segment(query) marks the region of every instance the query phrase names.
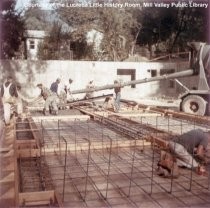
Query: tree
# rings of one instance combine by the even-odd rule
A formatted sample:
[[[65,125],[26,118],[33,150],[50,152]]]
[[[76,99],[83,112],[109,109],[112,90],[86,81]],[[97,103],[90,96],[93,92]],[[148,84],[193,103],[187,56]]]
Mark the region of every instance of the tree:
[[[96,26],[98,21],[98,15],[96,11],[95,13],[95,9],[87,8],[71,8],[63,7],[61,8],[57,8],[56,10],[60,18],[64,22],[69,25],[70,28],[72,28],[70,32],[69,33],[69,40],[71,44],[71,48],[73,51],[74,55],[74,59],[93,60],[97,60],[97,57],[94,55],[93,46],[88,44],[86,38],[86,36],[87,32]]]
[[[141,25],[137,23],[133,17],[132,12],[131,10],[126,9],[122,10],[113,8],[102,8],[104,9],[100,11],[100,20],[99,18],[100,23],[102,32],[103,30],[104,36],[102,44],[102,49],[104,52],[108,60],[113,60],[117,61],[119,60],[123,60],[128,57],[128,55],[133,53],[133,47],[135,44],[135,37]]]
[[[205,42],[203,41],[207,41],[207,37],[204,36],[209,32],[203,30],[203,25],[207,25],[207,17],[205,14],[204,9],[200,8],[158,8],[160,9],[154,8],[145,8],[142,12],[138,17],[138,21],[142,23],[142,28],[138,38],[138,44],[143,45],[148,44],[150,48],[150,46],[156,44],[157,48],[159,45],[159,43],[164,43],[167,52],[171,53],[175,51],[177,47],[182,49],[186,48],[186,43],[195,40]]]
[[[208,39],[206,34],[208,34],[208,29],[204,29],[208,27],[203,27],[204,25],[208,25],[208,22],[207,17],[205,14],[205,10],[201,8],[190,8],[180,9],[179,7],[177,14],[177,24],[175,30],[173,34],[174,37],[171,45],[169,49],[169,53],[170,51],[171,53],[176,45],[182,46],[191,41],[196,41],[207,42]]]
[[[140,26],[132,15],[134,9],[129,9],[125,8],[121,9],[117,8],[99,8],[101,7],[93,8],[88,7],[82,8],[62,7],[56,9],[59,14],[61,19],[72,27],[74,32],[77,36],[73,35],[71,41],[79,43],[79,41],[84,44],[84,37],[87,32],[93,29],[103,33],[103,38],[101,46],[102,54],[99,55],[102,60],[122,60],[128,57],[129,53],[132,53],[134,44],[136,40],[136,35],[139,31]],[[102,0],[98,2],[100,3],[107,2]],[[79,3],[75,0],[70,2]],[[79,40],[78,37],[82,39]],[[89,52],[91,50],[86,50]],[[88,1],[89,3],[92,1]],[[76,40],[74,39],[76,36]],[[94,1],[91,2],[94,3]]]
[[[59,59],[59,54],[61,42],[61,35],[62,37],[61,30],[62,26],[56,22],[54,22],[53,26],[50,32],[49,31],[49,35],[45,37],[43,42],[39,45],[38,55],[39,59],[47,60],[54,59]]]
[[[23,38],[24,28],[24,23],[21,17],[21,14],[16,11],[15,8],[16,1],[12,0],[8,1],[4,0],[5,1],[1,1],[0,15],[1,21],[0,19],[1,25],[1,59],[9,59],[15,57],[15,53],[18,51],[21,44]]]
[[[206,41],[208,32],[203,30],[203,25],[207,25],[207,16],[206,16],[203,8],[171,8],[159,8],[155,7],[143,8],[132,8],[126,7],[122,8],[104,7],[73,7],[63,6],[54,8],[60,19],[71,27],[71,30],[68,35],[70,39],[71,45],[74,50],[75,59],[98,60],[113,60],[117,61],[126,59],[129,55],[133,55],[135,52],[135,47],[137,44],[147,46],[151,49],[155,45],[157,51],[164,48],[164,52],[170,53],[174,52],[178,49],[184,50],[188,41],[196,40],[199,41]],[[85,35],[93,29],[103,34],[103,39],[101,42],[101,53],[95,53],[93,45],[88,45]],[[81,1],[77,0],[65,0],[61,1],[55,0],[50,1],[62,4],[67,2],[68,4],[81,2],[86,3],[107,3],[107,0],[101,0],[97,1],[93,0],[86,0]],[[129,1],[123,0],[118,1],[114,0],[109,0],[109,3],[115,3],[117,2],[124,3]],[[145,2],[142,0],[133,0],[132,3]]]

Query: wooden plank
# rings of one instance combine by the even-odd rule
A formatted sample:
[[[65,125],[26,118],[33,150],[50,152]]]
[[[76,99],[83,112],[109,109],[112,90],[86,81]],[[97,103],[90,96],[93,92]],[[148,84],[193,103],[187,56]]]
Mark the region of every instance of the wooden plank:
[[[2,158],[9,157],[14,157],[14,150],[13,149],[8,152],[4,154],[3,154]]]
[[[155,143],[159,146],[163,148],[167,148],[168,142],[168,141],[163,138],[167,136],[163,134],[153,134],[155,135],[151,135],[146,139],[152,143]]]
[[[6,176],[2,179],[0,180],[0,184],[14,181],[15,179],[14,172],[12,172]]]
[[[15,170],[14,163],[15,162],[11,162],[9,163],[5,166],[4,167],[3,169],[1,166],[2,170],[1,169],[2,172],[7,171],[14,171]]]
[[[124,114],[122,113],[118,114],[122,117],[127,117],[125,118],[129,117],[127,118],[138,117],[151,117],[155,116],[153,117],[160,116],[162,115],[158,113],[135,113],[137,114],[129,113],[131,114],[128,113]]]
[[[1,147],[0,149],[0,153],[2,153],[10,151],[12,148],[13,150],[13,145],[11,144],[7,147]]]
[[[40,157],[40,149],[19,149],[21,150],[17,150],[17,158],[21,158],[20,157],[22,158],[33,157]]]
[[[21,145],[27,144],[28,145],[36,145],[36,141],[34,139],[32,140],[17,140],[16,142],[16,146]]]
[[[33,145],[29,144],[25,143],[27,144],[23,144],[17,145],[17,148],[18,150],[23,149],[38,149],[37,145],[35,144]]]
[[[18,206],[19,202],[19,173],[17,157],[17,147],[16,149],[17,136],[15,132],[16,130],[16,125],[14,125],[14,136],[15,134],[14,143],[14,147],[15,147],[14,149],[15,153],[14,164],[14,168],[15,180],[14,184],[15,194],[15,199],[14,197],[16,207]]]
[[[55,194],[54,190],[52,190],[50,191],[33,192],[21,193],[19,193],[19,206],[30,205],[30,206],[35,205],[44,205],[52,203],[55,203]]]
[[[0,197],[0,201],[4,199],[10,199],[11,200],[12,199],[13,201],[15,193],[14,188],[15,187],[12,187],[5,192],[6,193],[1,193]]]
[[[37,145],[35,140],[20,140],[22,141],[18,140],[16,143],[16,148],[17,150],[24,149],[39,149]]]
[[[112,148],[121,148],[134,147],[135,145],[135,140],[128,140],[124,141],[113,141],[112,144]],[[88,150],[89,146],[87,142],[85,144],[85,142],[83,143],[77,143],[76,147],[76,149],[74,144],[68,144],[67,146],[67,150],[69,151],[73,151]],[[98,149],[109,148],[110,146],[110,142],[106,141],[102,143],[101,141],[99,142],[91,142],[90,150],[91,149]],[[59,144],[55,144],[57,145],[51,146],[53,145],[45,146],[45,153],[51,153],[55,151],[57,152],[62,151],[62,152],[65,151],[65,147],[63,144],[59,149]],[[151,142],[150,141],[142,140],[136,140],[136,145],[137,147],[150,146],[151,144]]]
[[[44,205],[49,206],[50,206],[51,202],[50,200],[44,200],[42,201],[35,201],[27,202],[29,201],[25,202],[24,202],[23,206],[39,206],[43,205],[44,207]]]
[[[59,207],[64,207],[64,206],[61,199],[60,195],[58,194],[56,190],[54,191],[55,199]]]
[[[33,116],[32,119],[36,122],[41,122],[43,120],[52,121],[56,121],[61,120],[61,121],[65,120],[69,121],[76,120],[89,120],[90,118],[90,116],[86,115],[59,115],[57,116]]]
[[[28,129],[16,129],[16,132],[29,132],[40,131],[42,129],[34,128],[35,129],[30,128]]]
[[[39,131],[32,131],[33,138],[34,138],[38,147],[40,147],[40,141],[41,137],[42,137],[40,132],[41,132],[41,130]],[[35,123],[32,119],[28,119],[29,123],[30,129],[35,129],[33,128],[38,129],[36,124]]]

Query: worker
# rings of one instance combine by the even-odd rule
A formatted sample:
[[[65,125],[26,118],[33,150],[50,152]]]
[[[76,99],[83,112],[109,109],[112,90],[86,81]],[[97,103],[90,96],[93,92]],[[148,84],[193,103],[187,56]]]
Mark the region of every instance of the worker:
[[[71,83],[72,85],[73,81],[71,78],[67,81],[69,82],[65,84],[64,89],[66,93],[67,94],[71,92],[70,87],[71,89]]]
[[[59,79],[61,78],[57,78],[56,81],[51,84],[50,90],[54,93],[58,95],[58,85],[59,85],[61,80]]]
[[[5,102],[13,102],[13,101],[16,96],[17,99],[18,95],[16,86],[13,82],[13,78],[10,76],[9,76],[6,81],[1,87],[1,93],[2,101]]]
[[[179,158],[177,161],[178,166],[183,166],[188,168],[197,167],[202,163],[205,162],[205,153],[207,149],[208,142],[210,139],[210,132],[204,132],[203,130],[199,129],[194,129],[179,136],[175,136],[168,144],[169,149],[172,153],[174,152]]]
[[[205,172],[205,166],[208,162],[207,149],[208,143],[210,140],[210,131],[206,132],[200,129],[195,129],[178,136],[173,137],[167,144],[166,144],[169,150],[169,153],[164,151],[161,152],[161,155],[160,160],[158,163],[158,174],[161,175],[163,174],[164,176],[169,175],[174,172],[172,170],[176,166],[176,173],[178,173],[177,168],[178,167],[195,168],[198,172],[202,169],[203,172]]]
[[[115,99],[114,105],[115,107],[115,112],[119,112],[120,108],[120,104],[121,92],[121,88],[120,83],[116,80],[115,79],[114,84],[117,86],[114,87]]]
[[[1,87],[1,95],[3,107],[4,112],[4,116],[5,124],[8,125],[10,124],[11,108],[12,105],[16,104],[17,106],[17,112],[19,117],[22,112],[21,105],[19,101],[18,100],[18,95],[17,88],[15,83],[13,83],[13,78],[10,76],[9,75],[6,81]]]
[[[64,85],[64,90],[66,94],[67,100],[68,101],[70,101],[74,100],[74,99],[71,92],[71,85],[73,82],[73,81],[71,78],[67,81],[69,82]]]
[[[103,109],[106,110],[113,109],[114,107],[114,101],[113,97],[109,96],[107,97],[106,97],[102,106]]]
[[[94,91],[90,91],[86,92],[86,94],[84,98],[85,99],[89,99],[94,97]],[[87,90],[93,90],[95,87],[93,83],[93,80],[89,81],[86,87]]]
[[[50,90],[49,89],[45,87],[40,83],[41,84],[37,84],[37,86],[41,91],[40,95],[39,96],[37,99],[37,100],[41,98],[42,97],[45,101],[45,103],[43,111],[44,115],[49,115],[49,112],[54,113],[56,116],[58,113],[58,106],[57,106],[59,101],[58,98],[58,96]]]

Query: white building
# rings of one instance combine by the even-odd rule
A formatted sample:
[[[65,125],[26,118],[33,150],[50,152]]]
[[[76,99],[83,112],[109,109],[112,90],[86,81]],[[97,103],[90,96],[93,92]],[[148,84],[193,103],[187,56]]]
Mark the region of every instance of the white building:
[[[46,36],[46,32],[41,30],[27,30],[25,33],[25,37],[26,43],[25,41],[26,47],[26,58],[30,60],[36,60],[38,59],[37,54],[38,56],[38,46],[41,41],[43,41]]]
[[[94,29],[93,29],[89,31],[88,31],[86,35],[86,39],[88,44],[93,44],[95,52],[99,52],[101,51],[101,47],[100,46],[103,39],[103,35],[104,37],[103,33],[100,32]]]

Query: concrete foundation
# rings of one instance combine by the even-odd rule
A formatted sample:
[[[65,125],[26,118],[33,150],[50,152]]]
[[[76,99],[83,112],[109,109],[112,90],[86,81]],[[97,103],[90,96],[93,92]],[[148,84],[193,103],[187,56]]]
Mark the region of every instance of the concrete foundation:
[[[48,206],[55,207],[206,207],[210,206],[209,176],[199,175],[193,170],[180,168],[180,176],[176,178],[165,178],[158,175],[156,170],[158,161],[160,157],[160,147],[172,134],[180,134],[194,128],[207,128],[207,126],[196,124],[192,121],[177,120],[169,115],[165,117],[159,113],[136,109],[124,105],[119,113],[96,111],[88,106],[84,106],[73,110],[68,109],[64,116],[64,110],[58,117],[44,116],[37,112],[31,112],[31,118],[21,119],[15,118],[10,126],[6,128],[5,135],[2,141],[1,160],[0,197],[0,206],[5,207],[44,207]]]

